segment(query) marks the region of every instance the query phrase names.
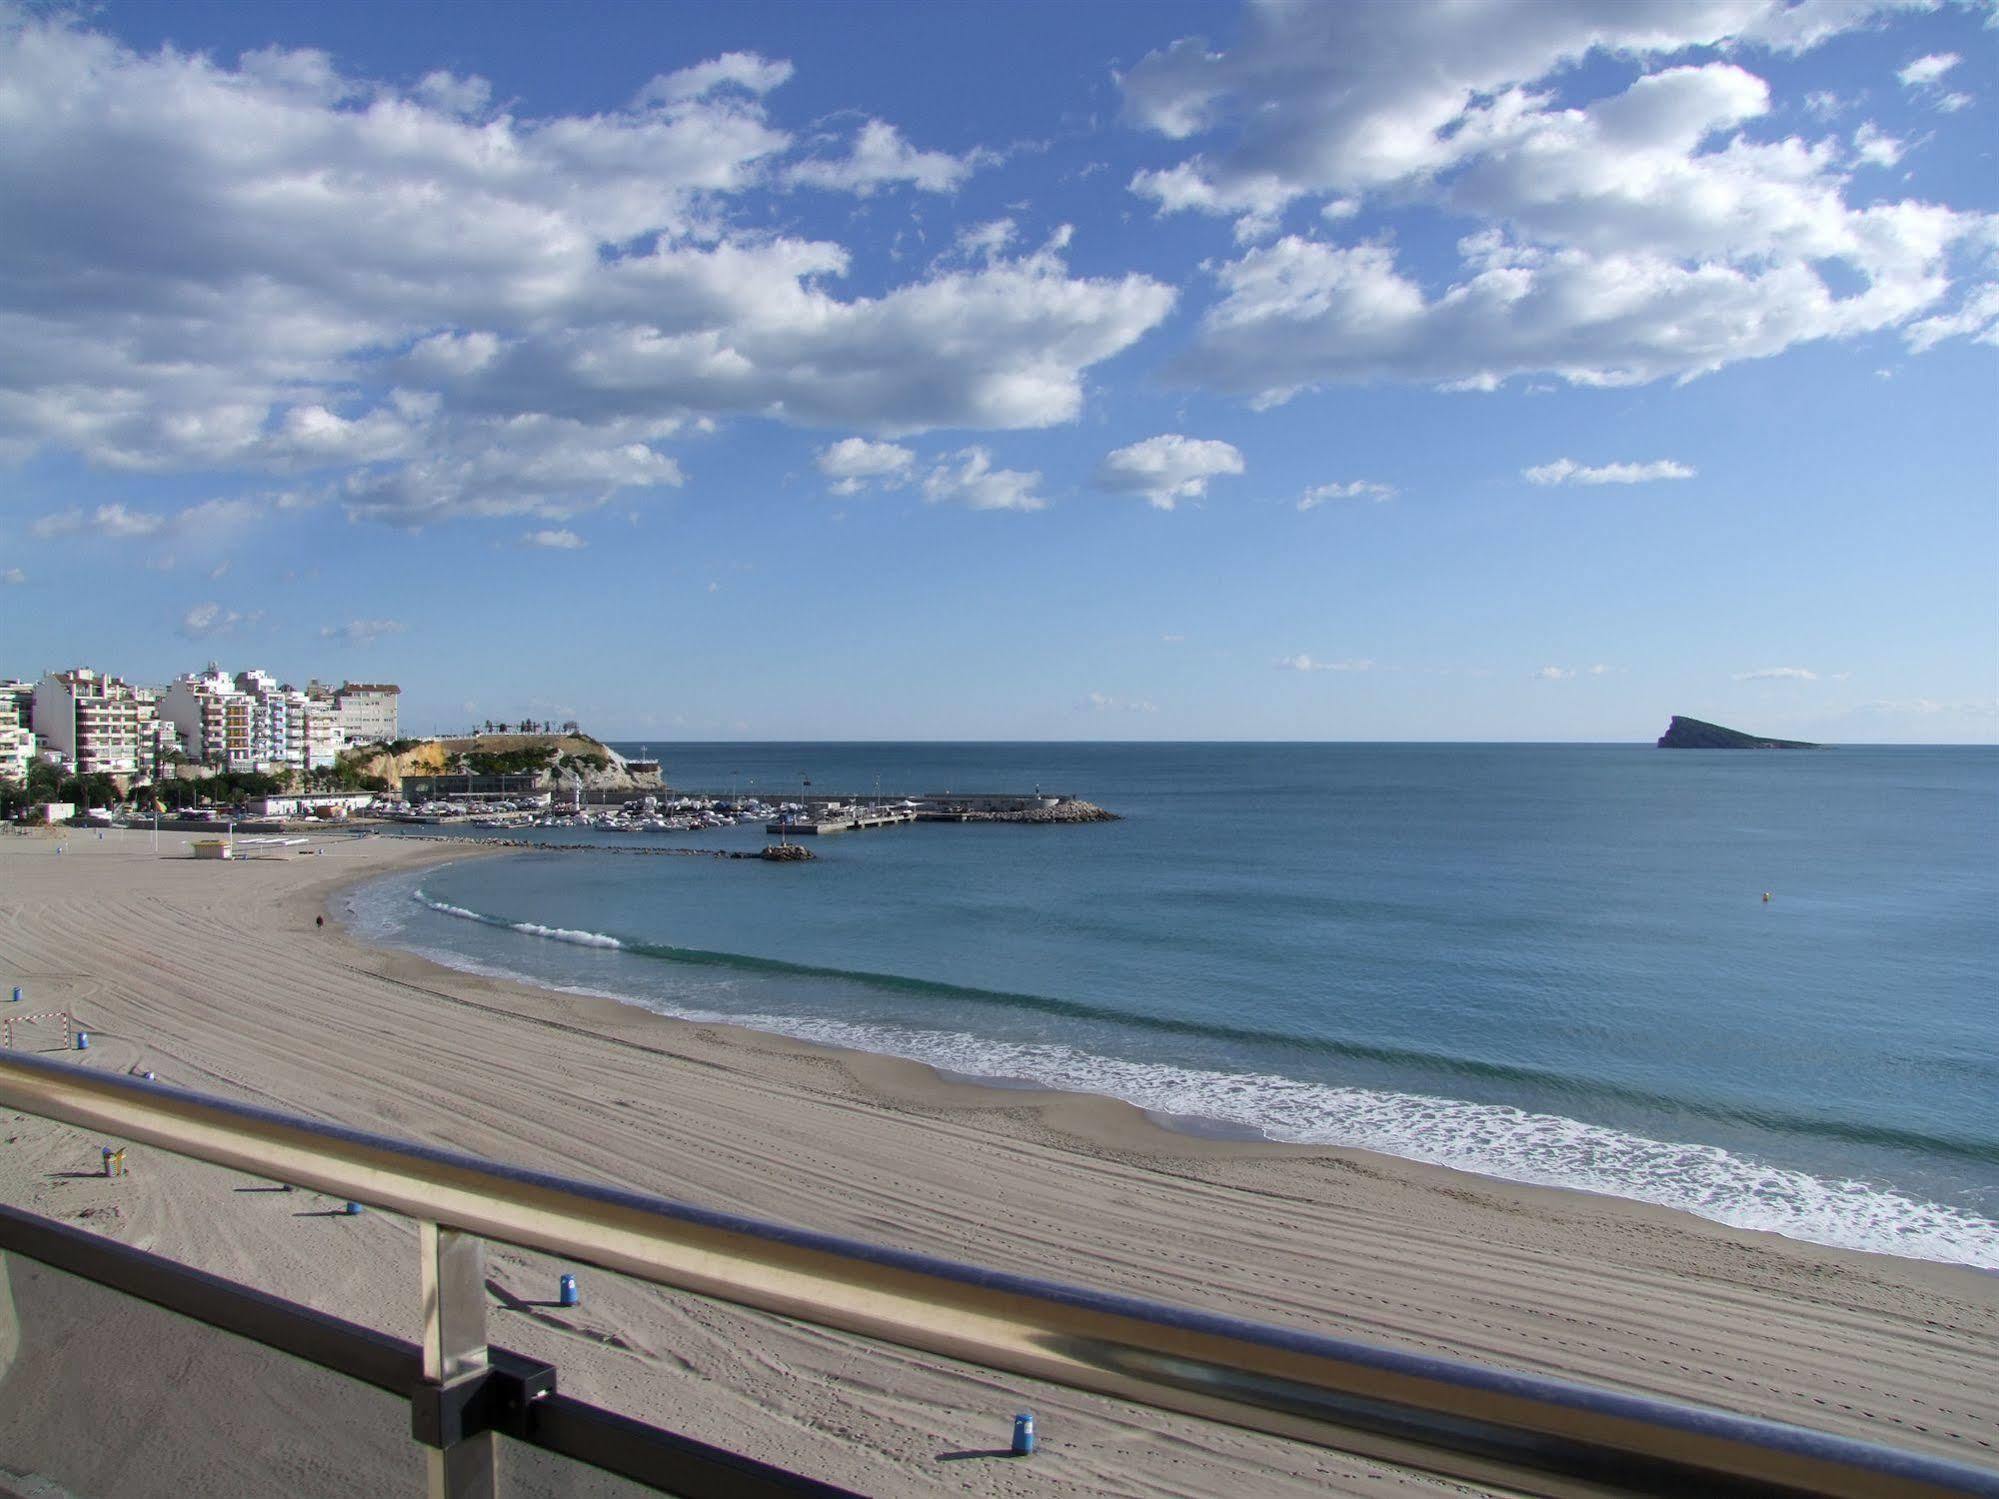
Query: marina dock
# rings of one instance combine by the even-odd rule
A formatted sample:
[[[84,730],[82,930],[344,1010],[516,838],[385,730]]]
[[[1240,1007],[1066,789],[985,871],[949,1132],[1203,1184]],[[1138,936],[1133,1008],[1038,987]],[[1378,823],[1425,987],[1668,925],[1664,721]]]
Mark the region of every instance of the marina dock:
[[[824,809],[792,818],[781,818],[766,825],[766,832],[773,836],[809,836],[915,823],[921,814],[914,810],[899,808],[869,806],[865,807]]]

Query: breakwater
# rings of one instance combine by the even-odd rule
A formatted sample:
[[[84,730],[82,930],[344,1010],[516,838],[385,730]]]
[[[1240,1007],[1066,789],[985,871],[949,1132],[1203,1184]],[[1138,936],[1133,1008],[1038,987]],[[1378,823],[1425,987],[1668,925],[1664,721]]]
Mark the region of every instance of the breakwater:
[[[751,860],[769,862],[792,862],[810,860],[817,857],[805,848],[780,853],[772,850],[733,850],[679,847],[637,847],[595,843],[566,843],[514,838],[488,838],[433,834],[397,834],[413,841],[429,841],[541,852],[582,852],[640,857],[683,857],[722,860]]]

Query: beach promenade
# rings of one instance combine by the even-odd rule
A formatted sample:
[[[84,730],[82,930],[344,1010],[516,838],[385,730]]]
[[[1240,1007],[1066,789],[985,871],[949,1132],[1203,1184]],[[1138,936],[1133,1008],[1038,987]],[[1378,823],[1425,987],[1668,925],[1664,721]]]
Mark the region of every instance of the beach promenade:
[[[914,1066],[455,972],[343,936],[341,891],[379,873],[483,854],[430,842],[347,838],[228,863],[187,859],[185,838],[136,834],[0,837],[0,996],[21,983],[29,1010],[69,1009],[93,1035],[78,1067],[155,1070],[162,1081],[519,1163],[880,1242],[1279,1323],[1706,1403],[1999,1469],[1999,1276],[1780,1240],[1625,1201],[1506,1184],[1363,1153],[1193,1138],[1108,1099],[975,1087]],[[581,1307],[552,1308],[560,1265],[496,1245],[488,1255],[494,1341],[560,1362],[565,1390],[870,1494],[1252,1494],[1461,1491],[1458,1486],[1230,1429],[1002,1378],[585,1272]],[[0,1199],[407,1337],[417,1326],[414,1231],[389,1215],[336,1216],[332,1202],[136,1149],[124,1177],[96,1177],[101,1140],[19,1115],[0,1115]],[[199,1356],[175,1341],[99,1329],[56,1361],[75,1387],[0,1405],[0,1458],[88,1431],[106,1463],[86,1493],[401,1492],[414,1486],[407,1434],[332,1422],[309,1383],[156,1370],[182,1434],[148,1440],[149,1404],[92,1398],[105,1369]],[[0,1391],[28,1347],[34,1299],[0,1284]],[[995,1458],[1015,1409],[1036,1410],[1044,1449],[1027,1463]],[[336,1461],[314,1450],[310,1422],[350,1437]],[[265,1437],[287,1415],[302,1423],[288,1442]]]

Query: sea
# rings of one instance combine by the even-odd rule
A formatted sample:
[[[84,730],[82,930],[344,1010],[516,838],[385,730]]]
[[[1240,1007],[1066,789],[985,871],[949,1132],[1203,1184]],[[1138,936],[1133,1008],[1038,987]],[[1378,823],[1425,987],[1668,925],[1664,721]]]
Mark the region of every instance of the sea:
[[[1999,1270],[1999,748],[1847,747],[1808,752],[1672,751],[1629,745],[890,743],[656,745],[670,785],[745,795],[1027,792],[1078,795],[1120,814],[1120,822],[1066,826],[923,824],[818,838],[813,863],[627,857],[618,847],[760,848],[762,828],[627,834],[548,830],[527,837],[605,845],[605,852],[524,852],[393,876],[348,897],[357,934],[456,967],[926,1063],[955,1076],[1116,1096],[1188,1131],[1366,1149],[1500,1178],[1632,1198],[1817,1243]]]

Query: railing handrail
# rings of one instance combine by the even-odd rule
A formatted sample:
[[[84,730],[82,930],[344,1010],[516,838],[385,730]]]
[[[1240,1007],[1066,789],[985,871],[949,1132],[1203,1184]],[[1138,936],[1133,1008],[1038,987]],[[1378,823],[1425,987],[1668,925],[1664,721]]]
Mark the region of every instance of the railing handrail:
[[[0,1054],[0,1105],[385,1209],[408,1217],[782,1316],[1002,1370],[1476,1481],[1501,1482],[1553,1495],[1604,1490],[1799,1491],[1842,1496],[1999,1495],[1999,1472],[1710,1408],[1248,1321],[936,1258],[523,1168],[42,1058]]]

